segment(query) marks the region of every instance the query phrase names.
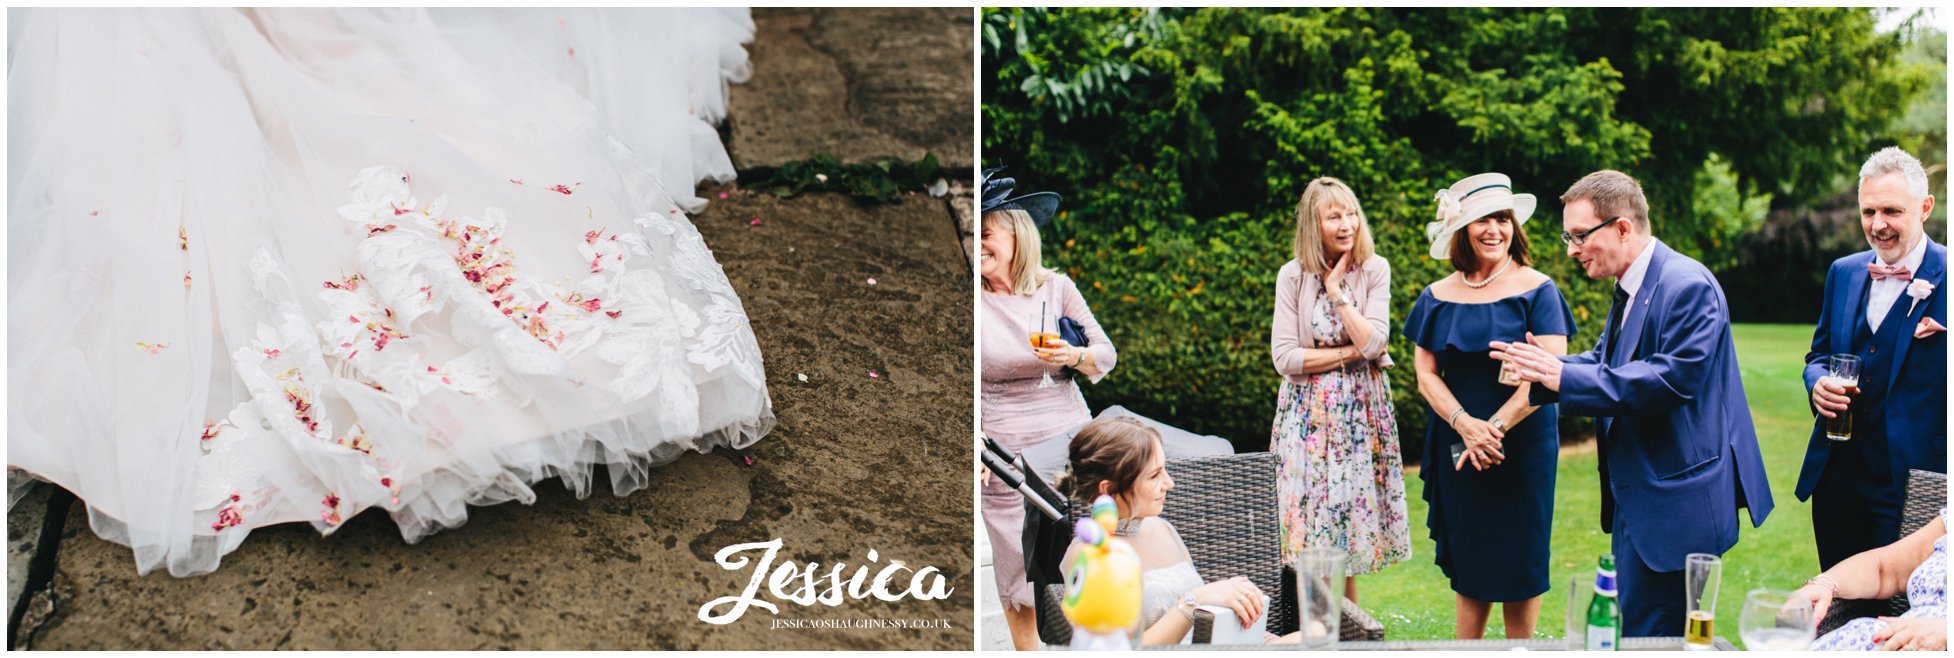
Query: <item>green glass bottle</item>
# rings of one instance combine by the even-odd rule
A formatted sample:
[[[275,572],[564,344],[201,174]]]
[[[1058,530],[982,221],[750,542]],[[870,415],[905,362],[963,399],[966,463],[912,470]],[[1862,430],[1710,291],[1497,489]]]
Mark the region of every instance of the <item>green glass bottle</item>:
[[[1595,594],[1587,613],[1587,630],[1585,649],[1593,651],[1612,651],[1619,650],[1622,622],[1617,597],[1616,573],[1612,554],[1605,554],[1600,557],[1595,584]]]

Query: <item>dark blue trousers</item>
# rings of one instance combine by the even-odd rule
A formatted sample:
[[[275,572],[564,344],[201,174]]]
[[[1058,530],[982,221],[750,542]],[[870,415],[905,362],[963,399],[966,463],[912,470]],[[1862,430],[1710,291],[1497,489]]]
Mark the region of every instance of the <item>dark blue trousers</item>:
[[[1893,543],[1898,539],[1903,502],[1901,486],[1868,468],[1861,450],[1849,443],[1836,444],[1811,496],[1814,534],[1821,571],[1825,570],[1856,554]]]
[[[1635,531],[1624,527],[1624,515],[1617,513],[1615,517],[1612,538],[1619,588],[1618,602],[1623,614],[1623,637],[1680,636],[1686,631],[1685,571],[1655,572],[1633,547],[1628,534]]]

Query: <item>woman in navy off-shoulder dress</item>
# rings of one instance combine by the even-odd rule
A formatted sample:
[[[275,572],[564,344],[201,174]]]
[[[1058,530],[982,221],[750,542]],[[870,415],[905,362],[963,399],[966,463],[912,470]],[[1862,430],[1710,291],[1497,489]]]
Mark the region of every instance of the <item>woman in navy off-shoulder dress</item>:
[[[1409,314],[1403,333],[1415,343],[1419,390],[1430,406],[1420,472],[1429,509],[1428,526],[1436,545],[1435,558],[1456,593],[1457,637],[1482,637],[1493,602],[1500,602],[1508,638],[1531,638],[1543,595],[1549,588],[1549,545],[1558,444],[1557,415],[1554,406],[1528,407],[1525,389],[1501,382],[1500,363],[1489,357],[1489,342],[1535,340],[1551,352],[1565,353],[1566,337],[1575,332],[1574,321],[1557,287],[1544,275],[1529,268],[1528,242],[1521,227],[1536,205],[1531,195],[1514,195],[1504,175],[1484,174],[1465,179],[1440,194],[1440,218],[1427,227],[1434,259],[1449,260],[1457,271],[1423,290]]]

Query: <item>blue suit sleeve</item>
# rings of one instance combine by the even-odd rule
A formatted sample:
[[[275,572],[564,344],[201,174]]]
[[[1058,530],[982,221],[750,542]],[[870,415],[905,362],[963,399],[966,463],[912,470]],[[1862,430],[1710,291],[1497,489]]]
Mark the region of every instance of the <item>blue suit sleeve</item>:
[[[1645,319],[1662,323],[1655,348],[1645,357],[1614,367],[1598,363],[1575,363],[1570,360],[1561,373],[1560,400],[1562,413],[1592,416],[1617,416],[1673,409],[1695,398],[1718,377],[1712,377],[1713,353],[1719,347],[1723,332],[1728,330],[1728,312],[1712,282],[1698,277],[1678,277],[1674,294],[1649,306],[1650,313],[1663,313],[1662,317]]]

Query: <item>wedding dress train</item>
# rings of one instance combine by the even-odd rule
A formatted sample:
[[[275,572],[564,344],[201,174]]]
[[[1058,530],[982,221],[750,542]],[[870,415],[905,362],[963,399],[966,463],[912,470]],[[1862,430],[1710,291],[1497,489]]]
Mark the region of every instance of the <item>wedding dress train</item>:
[[[304,520],[326,534],[365,508],[385,509],[409,542],[466,520],[466,506],[533,500],[532,484],[558,476],[582,497],[599,463],[619,496],[644,486],[649,468],[689,450],[749,446],[774,426],[757,344],[737,295],[683,211],[704,205],[691,192],[696,180],[730,178],[733,169],[710,123],[724,116],[726,82],[743,80],[752,25],[743,10],[141,10],[10,10],[9,83],[9,480],[30,476],[63,486],[85,501],[95,533],[133,548],[141,573],[162,566],[178,576],[208,572],[255,527]]]

